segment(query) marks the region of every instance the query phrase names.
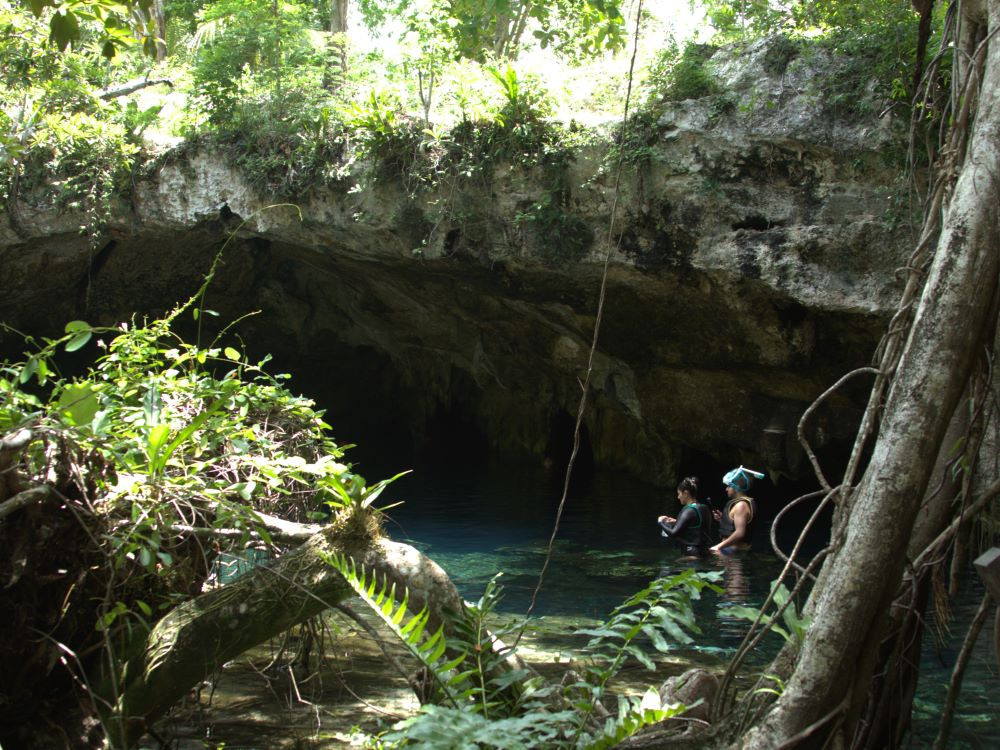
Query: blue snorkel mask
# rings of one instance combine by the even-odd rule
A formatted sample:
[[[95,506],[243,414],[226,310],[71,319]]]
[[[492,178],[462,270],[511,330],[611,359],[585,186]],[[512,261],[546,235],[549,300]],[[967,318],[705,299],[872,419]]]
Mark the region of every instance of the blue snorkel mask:
[[[732,487],[738,491],[744,492],[750,489],[753,479],[762,479],[766,477],[764,473],[748,469],[741,465],[737,468],[730,471],[724,475],[722,481],[725,486]]]

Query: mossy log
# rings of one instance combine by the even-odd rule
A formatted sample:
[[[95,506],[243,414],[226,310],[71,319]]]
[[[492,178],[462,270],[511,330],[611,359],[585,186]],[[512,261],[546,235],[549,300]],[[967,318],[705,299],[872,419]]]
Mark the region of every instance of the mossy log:
[[[428,607],[431,628],[445,623],[448,611],[459,611],[463,603],[447,574],[434,562],[409,545],[380,539],[357,550],[357,542],[335,525],[316,533],[299,547],[223,587],[205,593],[175,608],[158,622],[127,658],[115,679],[106,679],[100,691],[106,696],[105,727],[113,746],[131,747],[153,722],[218,667],[254,646],[326,610],[354,593],[343,578],[326,560],[333,554],[348,555],[367,570],[399,591],[406,587],[414,611]]]

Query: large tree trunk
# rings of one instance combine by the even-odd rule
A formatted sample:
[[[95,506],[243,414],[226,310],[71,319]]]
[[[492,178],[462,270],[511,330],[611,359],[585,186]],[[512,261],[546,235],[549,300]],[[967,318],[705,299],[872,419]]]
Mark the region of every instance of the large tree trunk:
[[[177,607],[164,617],[141,642],[114,680],[107,679],[102,690],[114,706],[104,719],[113,746],[129,747],[146,731],[148,725],[223,664],[252,647],[316,615],[354,593],[327,560],[331,554],[350,555],[356,562],[400,592],[406,587],[414,613],[427,605],[431,632],[446,621],[446,611],[460,612],[463,603],[450,579],[438,565],[408,545],[382,540],[361,550],[352,550],[348,540],[332,528],[321,531],[268,566],[260,567],[231,584],[206,593]]]
[[[762,722],[743,739],[742,748],[771,748],[818,735],[833,739],[833,747],[848,746],[864,710],[869,686],[879,663],[891,605],[901,582],[910,534],[950,420],[968,381],[982,342],[991,340],[996,321],[994,305],[998,272],[998,206],[1000,202],[1000,37],[990,40],[976,115],[966,157],[951,195],[927,281],[884,408],[884,416],[867,470],[845,503],[850,507],[843,538],[834,540],[835,547],[812,594],[810,605],[813,622],[785,691]],[[1000,0],[988,0],[989,31],[1000,28]]]

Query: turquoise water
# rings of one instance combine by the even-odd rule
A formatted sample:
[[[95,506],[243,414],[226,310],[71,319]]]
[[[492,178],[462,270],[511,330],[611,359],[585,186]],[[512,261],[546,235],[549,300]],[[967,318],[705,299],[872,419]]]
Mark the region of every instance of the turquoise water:
[[[553,552],[534,614],[595,619],[606,617],[614,607],[655,578],[689,568],[721,571],[724,594],[710,594],[696,606],[702,633],[695,648],[719,653],[738,648],[748,623],[726,615],[726,608],[735,604],[759,606],[782,565],[772,553],[755,550],[732,558],[682,559],[679,549],[660,536],[657,515],[678,513],[673,494],[621,474],[599,473],[570,489]],[[405,503],[389,511],[388,530],[393,537],[415,545],[443,566],[466,599],[478,598],[488,580],[501,571],[505,595],[501,608],[510,613],[526,613],[546,552],[562,489],[561,478],[534,466],[494,464],[439,471],[421,466],[393,487],[395,498]],[[763,660],[782,644],[776,636],[771,648],[758,653]],[[766,532],[761,529],[757,545],[767,548]]]
[[[646,585],[652,578],[688,567],[722,571],[723,593],[709,595],[695,607],[702,632],[692,649],[726,659],[740,644],[749,623],[726,614],[732,605],[760,606],[782,565],[770,549],[766,531],[775,508],[768,507],[766,493],[757,493],[761,505],[753,550],[728,559],[682,560],[678,550],[660,537],[655,518],[662,513],[677,514],[672,492],[644,484],[627,475],[599,472],[574,486],[568,496],[549,568],[534,615],[601,619],[628,596]],[[537,465],[478,463],[438,468],[420,465],[386,492],[386,502],[402,500],[404,505],[389,510],[388,530],[394,538],[414,544],[444,567],[466,599],[478,598],[488,580],[501,571],[505,594],[500,609],[512,613],[525,613],[542,565],[562,489],[562,478]],[[911,748],[929,747],[935,735],[951,669],[983,591],[972,573],[957,605],[951,631],[939,642],[929,634],[925,639]],[[954,748],[1000,748],[1000,700],[995,656],[991,649],[992,614],[969,666],[949,745]],[[770,636],[752,655],[747,666],[763,667],[782,644],[779,636]],[[721,488],[708,494],[717,506],[722,500]],[[790,539],[795,529],[783,529],[783,537]]]

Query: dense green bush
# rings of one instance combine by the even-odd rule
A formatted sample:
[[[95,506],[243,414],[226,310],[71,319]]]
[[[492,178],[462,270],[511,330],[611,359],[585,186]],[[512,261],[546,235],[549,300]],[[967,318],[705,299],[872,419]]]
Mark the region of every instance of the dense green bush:
[[[0,5],[0,196],[5,204],[31,192],[35,200],[47,200],[83,214],[81,231],[95,237],[106,218],[112,194],[121,186],[132,167],[142,129],[148,124],[151,112],[116,100],[104,101],[95,95],[95,87],[111,83],[106,61],[91,49],[60,52],[47,43],[50,31],[45,19],[29,16],[5,2]]]
[[[688,42],[681,48],[672,43],[660,52],[647,73],[650,101],[681,101],[689,99],[697,99],[717,93],[720,88],[711,72],[710,59],[718,49],[713,46]]]
[[[198,107],[205,113],[210,123],[220,129],[253,131],[257,120],[284,119],[292,115],[296,108],[322,88],[324,56],[312,43],[308,32],[315,24],[315,9],[296,0],[282,0],[276,4],[268,0],[221,0],[203,8],[199,13],[199,31],[194,40],[197,49],[192,70],[193,89]]]
[[[883,11],[855,18],[853,24],[836,26],[804,50],[808,60],[811,49],[832,51],[836,56],[839,64],[828,69],[822,77],[816,93],[826,105],[832,108],[858,112],[881,110],[893,101],[908,103],[913,96],[911,77],[917,50],[917,35],[918,19],[907,2],[896,2],[878,6]]]

